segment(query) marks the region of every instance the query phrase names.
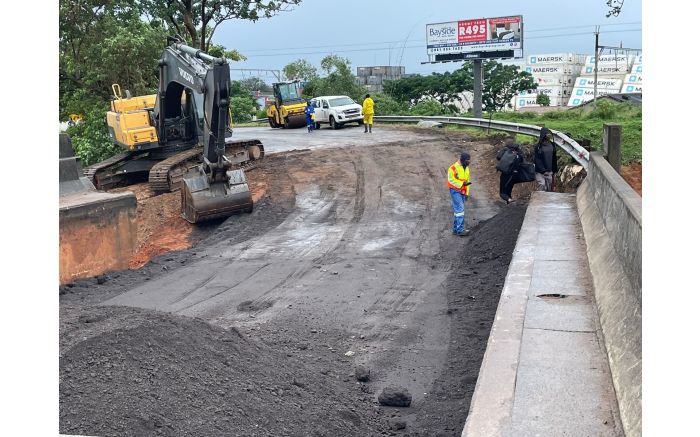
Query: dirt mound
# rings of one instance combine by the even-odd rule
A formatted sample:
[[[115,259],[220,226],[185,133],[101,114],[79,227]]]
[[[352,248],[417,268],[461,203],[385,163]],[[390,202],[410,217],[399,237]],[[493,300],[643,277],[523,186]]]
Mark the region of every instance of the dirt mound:
[[[500,299],[504,281],[526,210],[526,202],[518,201],[502,208],[496,216],[480,223],[471,230],[471,235],[465,243],[447,281],[448,307],[446,311],[450,316],[450,344],[447,363],[425,400],[424,406],[418,413],[411,429],[417,431],[416,435],[432,435],[459,436],[464,425],[480,369],[497,306]]]
[[[640,196],[642,195],[642,163],[633,163],[626,166],[621,167],[621,175]]]
[[[345,374],[312,370],[303,357],[291,357],[244,337],[237,330],[224,330],[198,320],[152,311],[120,307],[95,307],[87,308],[65,307],[61,309],[60,362],[60,432],[106,436],[185,435],[227,436],[290,435],[382,435],[390,426],[382,419],[370,396],[362,392],[356,382],[344,376],[351,373],[349,366]]]

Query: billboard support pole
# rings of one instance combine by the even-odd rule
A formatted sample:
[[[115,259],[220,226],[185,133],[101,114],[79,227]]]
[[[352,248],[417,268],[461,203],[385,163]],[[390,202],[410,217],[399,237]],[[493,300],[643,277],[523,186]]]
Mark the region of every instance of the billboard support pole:
[[[477,118],[482,118],[482,98],[483,76],[483,67],[481,59],[475,59],[473,64],[474,80],[474,97],[473,101],[474,117]]]

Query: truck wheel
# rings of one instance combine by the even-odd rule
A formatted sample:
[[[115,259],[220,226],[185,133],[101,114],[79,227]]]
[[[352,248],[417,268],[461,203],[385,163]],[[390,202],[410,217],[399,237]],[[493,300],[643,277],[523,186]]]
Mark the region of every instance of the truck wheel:
[[[284,127],[285,129],[289,129],[290,127],[289,120],[290,119],[286,118],[284,120]]]
[[[340,127],[336,121],[335,120],[333,116],[330,116],[329,119],[330,126],[332,129],[336,129],[336,130],[340,128]]]

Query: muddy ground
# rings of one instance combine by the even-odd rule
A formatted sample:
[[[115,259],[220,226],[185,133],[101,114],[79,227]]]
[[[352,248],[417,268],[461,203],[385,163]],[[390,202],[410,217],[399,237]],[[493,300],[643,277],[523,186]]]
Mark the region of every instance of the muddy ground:
[[[100,435],[460,435],[510,258],[524,214],[524,202],[505,206],[497,200],[497,175],[491,161],[497,147],[459,134],[436,131],[429,136],[404,133],[404,141],[373,146],[360,145],[271,155],[248,180],[265,188],[253,212],[197,229],[193,247],[159,255],[143,267],[61,287],[60,432]],[[472,151],[473,195],[466,208],[471,237],[459,239],[451,234],[451,210],[444,180],[446,169],[463,147]],[[413,402],[408,409],[378,406],[377,394],[388,385],[400,385],[411,391]],[[369,383],[356,382],[352,372],[360,364],[371,370]]]

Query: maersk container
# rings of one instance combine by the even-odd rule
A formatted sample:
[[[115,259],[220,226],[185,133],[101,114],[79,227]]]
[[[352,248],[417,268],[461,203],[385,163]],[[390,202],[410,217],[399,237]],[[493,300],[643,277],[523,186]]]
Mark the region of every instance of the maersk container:
[[[588,101],[592,100],[594,96],[594,89],[590,88],[583,88],[577,87],[573,89],[567,106],[577,106]],[[611,92],[604,89],[597,89],[597,95],[600,96],[608,94],[617,93],[617,91]]]
[[[598,77],[597,81],[597,85],[598,89],[605,89],[611,91],[618,92],[622,86],[623,80],[622,78],[616,78]],[[589,88],[593,89],[595,84],[595,79],[591,76],[579,76],[575,82],[575,86],[581,88]]]
[[[534,82],[541,86],[566,85],[572,86],[574,84],[575,76],[571,75],[533,75]]]
[[[517,97],[513,99],[512,105],[517,109],[528,107],[535,107],[542,106],[536,103],[536,97]],[[561,99],[557,97],[550,97],[550,102],[548,106],[563,106],[565,99]]]
[[[640,63],[635,63],[632,67],[630,73],[633,74],[641,75],[642,73],[642,64]]]
[[[535,76],[543,76],[550,75],[548,76],[556,75],[560,76],[565,75],[570,75],[575,76],[580,74],[581,67],[573,64],[560,64],[556,65],[546,65],[526,66],[523,71],[527,72]]]
[[[638,83],[624,83],[622,87],[622,92],[625,93],[642,93],[642,84]]]
[[[627,83],[640,84],[642,83],[642,75],[636,74],[629,74],[625,76],[624,83],[627,84]]]
[[[626,74],[630,73],[629,68],[623,64],[617,66],[611,65],[598,65],[598,75],[619,75],[623,76]],[[586,65],[582,70],[580,75],[584,76],[594,76],[595,71],[595,67]]]
[[[634,64],[641,64],[642,62],[642,55],[637,55],[639,56],[636,56],[634,60]]]
[[[604,65],[608,66],[611,65],[615,66],[619,65],[623,65],[628,68],[634,61],[634,57],[630,55],[624,54],[618,54],[616,55],[603,55],[599,56],[598,61],[598,66]],[[590,55],[586,57],[585,65],[588,67],[592,67],[595,66],[595,56]]]
[[[559,85],[539,87],[535,90],[528,90],[519,92],[518,97],[535,97],[539,94],[543,94],[549,96],[550,98],[555,97],[568,97],[572,91],[572,87]]]
[[[528,65],[534,66],[535,65],[567,64],[573,64],[580,65],[585,62],[585,55],[582,55],[570,53],[557,53],[553,54],[540,54],[530,55],[526,57]]]

